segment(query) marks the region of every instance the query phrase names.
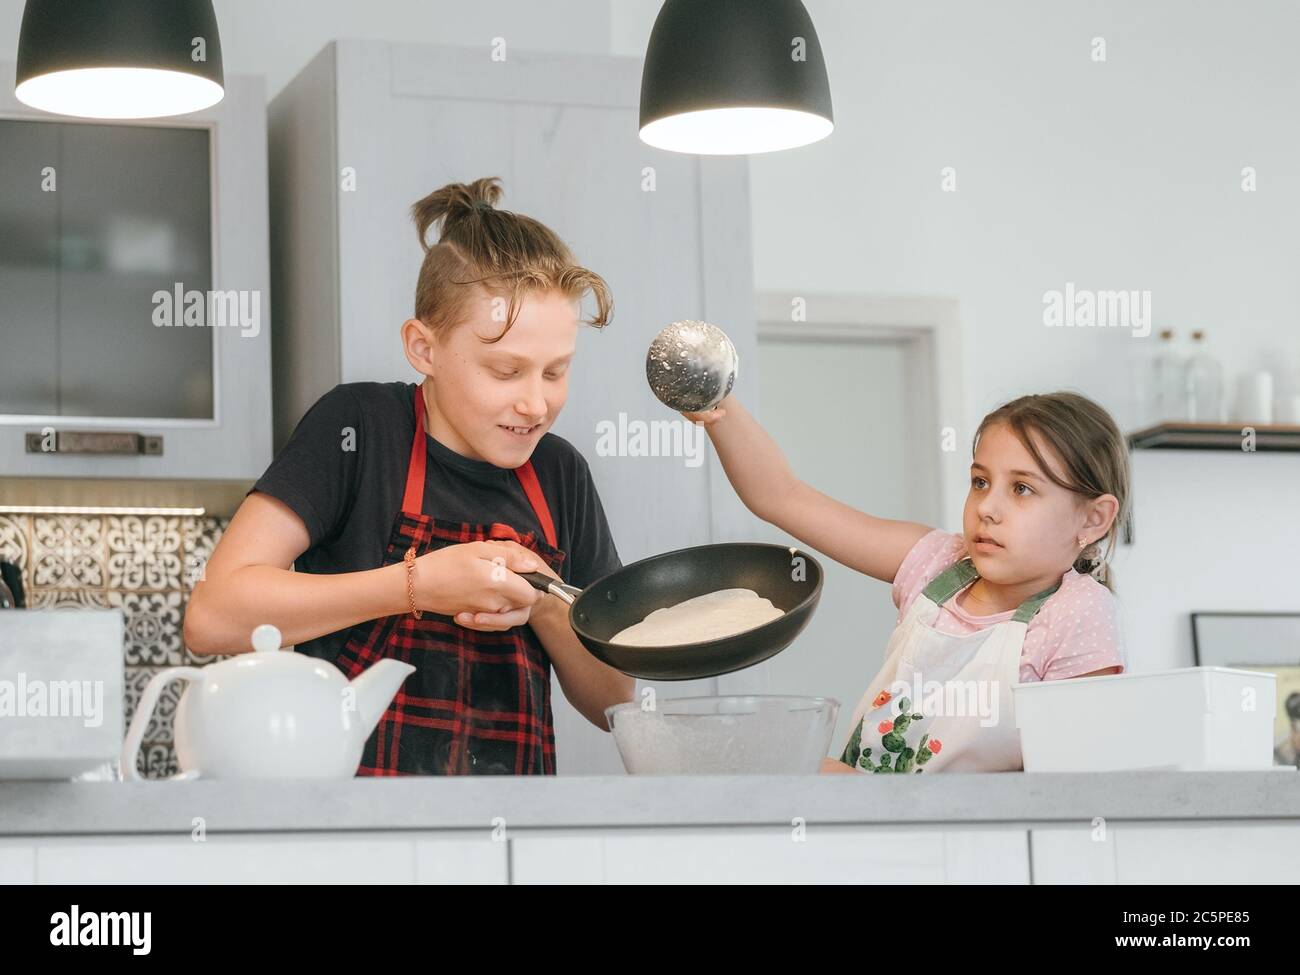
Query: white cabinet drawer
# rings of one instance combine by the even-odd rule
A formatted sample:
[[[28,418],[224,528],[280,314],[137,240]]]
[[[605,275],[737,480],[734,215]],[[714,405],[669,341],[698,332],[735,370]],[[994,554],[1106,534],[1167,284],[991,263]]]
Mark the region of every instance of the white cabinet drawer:
[[[1028,883],[1027,832],[1018,829],[904,830],[809,826],[800,840],[793,828],[761,829],[632,830],[602,834],[514,834],[512,841],[512,883]]]
[[[1199,824],[1136,825],[1110,822],[1104,833],[1085,823],[1075,827],[1055,827],[1030,831],[1034,883],[1057,884],[1293,884],[1300,875],[1300,825],[1260,823],[1247,825]]]
[[[73,884],[178,884],[277,883],[316,884],[505,883],[507,879],[507,844],[493,841],[486,833],[481,837],[467,838],[438,834],[348,833],[338,834],[243,834],[235,837],[210,835],[201,843],[186,836],[79,837],[26,841],[0,841],[0,881],[12,883]]]

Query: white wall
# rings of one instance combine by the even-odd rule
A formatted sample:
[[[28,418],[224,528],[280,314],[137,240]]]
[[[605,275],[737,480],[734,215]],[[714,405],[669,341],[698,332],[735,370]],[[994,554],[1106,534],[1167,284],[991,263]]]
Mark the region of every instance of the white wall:
[[[855,507],[887,517],[925,522],[935,520],[933,494],[908,477],[909,439],[918,433],[902,423],[858,423],[860,417],[894,413],[904,398],[912,353],[907,343],[897,340],[823,342],[761,336],[758,345],[763,423],[782,448],[793,468],[816,488]],[[766,661],[767,693],[830,696],[841,702],[831,748],[832,754],[849,738],[854,708],[884,661],[884,651],[898,618],[889,586],[829,559],[821,559],[824,570],[823,592],[815,617],[790,649]],[[838,441],[855,449],[831,452],[806,433],[835,416]],[[784,545],[801,544],[779,530],[760,524],[754,538]]]
[[[1154,328],[1204,329],[1231,372],[1272,364],[1287,387],[1297,388],[1300,330],[1294,296],[1300,244],[1295,228],[1300,201],[1299,71],[1294,53],[1300,9],[1287,2],[1218,3],[1159,0],[1065,3],[941,0],[905,4],[808,0],[830,70],[837,131],[821,144],[751,159],[756,289],[763,291],[917,294],[958,298],[963,328],[965,414],[950,419],[966,452],[977,420],[1003,400],[1028,392],[1071,387],[1106,404],[1125,429],[1135,420],[1127,369],[1151,345],[1121,329],[1047,329],[1042,323],[1042,294],[1073,280],[1079,288],[1151,290]],[[1115,562],[1134,670],[1191,665],[1189,612],[1196,609],[1300,609],[1300,584],[1292,556],[1300,545],[1300,455],[1136,452],[1136,540]],[[616,53],[643,52],[657,2],[614,3],[611,42]],[[1257,167],[1258,192],[1239,190],[1243,166]],[[1090,41],[1100,35],[1108,44],[1105,64],[1090,60]],[[940,192],[940,170],[957,170],[957,193]],[[961,497],[951,497],[948,530],[958,530]],[[838,449],[828,428],[824,449]]]

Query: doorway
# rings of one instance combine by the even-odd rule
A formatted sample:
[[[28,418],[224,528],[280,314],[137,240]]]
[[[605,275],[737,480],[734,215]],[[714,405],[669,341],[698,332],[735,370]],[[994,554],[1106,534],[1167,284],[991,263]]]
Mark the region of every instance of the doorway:
[[[954,303],[932,299],[886,299],[846,296],[804,296],[805,318],[791,321],[795,298],[767,294],[759,297],[757,417],[781,447],[796,475],[820,491],[875,516],[914,521],[952,531],[944,516],[945,496],[956,488],[942,447],[945,411],[954,417],[960,403]],[[853,708],[880,666],[897,616],[889,584],[870,578],[822,556],[825,578],[822,598],[813,620],[792,646],[763,665],[763,693],[810,694],[835,697],[842,704],[831,752],[844,742]],[[772,526],[764,525],[762,539],[785,545],[799,543]]]

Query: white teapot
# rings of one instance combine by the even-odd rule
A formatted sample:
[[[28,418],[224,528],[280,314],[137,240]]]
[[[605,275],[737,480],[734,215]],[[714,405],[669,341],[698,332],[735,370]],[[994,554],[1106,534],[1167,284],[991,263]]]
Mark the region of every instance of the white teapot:
[[[170,667],[155,675],[145,687],[124,740],[120,764],[123,780],[141,779],[135,768],[140,744],[161,691],[167,682],[179,678],[192,682],[179,701],[175,717],[175,747],[182,772],[171,779],[349,778],[356,774],[365,743],[407,676],[417,668],[396,659],[383,659],[349,682],[338,668],[325,661],[292,651],[281,652],[281,631],[265,623],[252,632],[253,650],[204,667]]]

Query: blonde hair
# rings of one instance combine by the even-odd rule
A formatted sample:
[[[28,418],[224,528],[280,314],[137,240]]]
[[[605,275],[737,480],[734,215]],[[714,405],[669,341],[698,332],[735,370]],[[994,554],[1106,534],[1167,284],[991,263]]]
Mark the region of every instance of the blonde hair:
[[[418,275],[415,299],[415,316],[439,336],[462,321],[476,285],[492,296],[510,297],[504,330],[486,343],[498,341],[515,324],[521,300],[528,294],[556,292],[578,301],[589,291],[596,300],[596,313],[586,322],[602,328],[611,320],[613,302],[606,282],[597,274],[577,264],[569,248],[553,231],[531,217],[494,208],[503,193],[500,178],[492,177],[442,186],[414,204],[411,211],[425,255]],[[438,241],[429,245],[427,232],[438,224]]]
[[[1030,453],[1046,477],[1059,486],[1089,500],[1110,493],[1120,502],[1116,515],[1104,539],[1107,543],[1105,554],[1100,553],[1100,539],[1085,547],[1072,566],[1082,574],[1090,574],[1113,592],[1114,574],[1109,562],[1121,524],[1131,527],[1131,476],[1127,443],[1110,414],[1096,402],[1070,391],[1023,396],[1002,405],[982,420],[973,440],[972,452],[985,429],[1004,423]],[[1031,436],[1031,432],[1041,438],[1060,459],[1065,477],[1058,476],[1044,458]]]

